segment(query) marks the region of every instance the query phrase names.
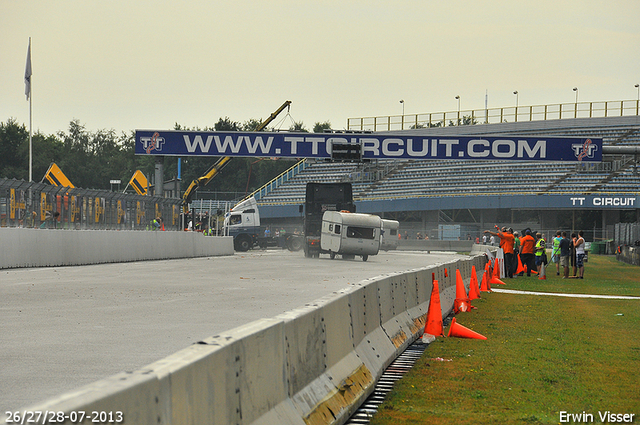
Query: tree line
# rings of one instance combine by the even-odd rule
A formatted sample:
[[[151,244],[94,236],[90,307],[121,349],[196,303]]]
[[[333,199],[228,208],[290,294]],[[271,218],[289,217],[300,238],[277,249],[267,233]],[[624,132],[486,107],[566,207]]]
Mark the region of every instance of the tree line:
[[[121,180],[123,189],[136,170],[140,170],[150,179],[154,172],[154,157],[135,155],[135,132],[117,134],[115,130],[89,130],[77,120],[72,120],[67,131],[48,135],[38,132],[32,135],[33,167],[33,181],[42,181],[51,163],[55,162],[74,185],[82,188],[111,190],[110,180]],[[295,159],[234,158],[203,190],[209,191],[239,193],[252,192],[295,164]],[[25,125],[11,118],[4,122],[0,122],[0,178],[28,180],[29,158],[29,132]],[[217,159],[210,157],[182,157],[181,178],[183,191],[195,179],[202,176]],[[254,119],[241,123],[226,117],[218,120],[213,127],[205,127],[203,131],[254,131],[262,121]],[[166,157],[164,164],[165,180],[178,177],[178,157]],[[321,132],[332,127],[329,121],[314,123],[313,132]],[[302,122],[294,122],[288,131],[309,132]],[[187,128],[175,123],[174,129],[200,131],[200,128]]]

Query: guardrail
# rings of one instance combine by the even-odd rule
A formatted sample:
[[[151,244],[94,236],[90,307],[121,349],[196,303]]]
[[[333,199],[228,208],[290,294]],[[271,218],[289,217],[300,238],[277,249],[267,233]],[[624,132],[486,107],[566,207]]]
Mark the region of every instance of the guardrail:
[[[640,115],[640,100],[623,100],[621,101],[582,102],[555,104],[478,109],[430,113],[352,118],[347,118],[347,129],[361,131],[386,131],[433,127],[440,127],[460,125],[534,121],[579,118],[614,117],[623,116]]]
[[[101,190],[61,187],[40,183],[11,179],[0,179],[0,226],[6,227],[56,228],[61,229],[144,230],[150,230],[150,221],[162,216],[165,230],[180,230],[180,199],[146,196]]]
[[[132,424],[252,424],[256,425],[289,424],[343,424],[373,390],[376,381],[388,365],[423,332],[429,305],[433,273],[439,282],[442,317],[446,317],[452,309],[455,296],[455,270],[459,269],[468,287],[473,265],[482,274],[486,258],[483,254],[471,258],[366,280],[302,307],[269,319],[263,319],[209,338],[134,372],[124,372],[23,410],[58,412],[67,417],[78,412],[109,412]]]

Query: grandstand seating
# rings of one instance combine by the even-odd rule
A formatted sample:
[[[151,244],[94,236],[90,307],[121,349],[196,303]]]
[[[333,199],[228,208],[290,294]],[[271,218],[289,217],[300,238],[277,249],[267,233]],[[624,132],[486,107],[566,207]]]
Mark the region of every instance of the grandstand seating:
[[[410,198],[416,197],[479,196],[483,194],[510,194],[611,193],[640,193],[640,171],[632,158],[626,158],[625,162],[620,161],[616,167],[595,166],[564,162],[527,162],[439,160],[380,160],[374,163],[362,164],[319,162],[313,163],[300,173],[274,190],[259,202],[265,204],[287,204],[304,202],[306,182],[329,182],[352,181],[354,189],[354,198],[362,200]],[[523,130],[515,122],[504,134],[527,134],[603,138],[604,143],[610,145],[640,145],[640,126],[637,119],[626,125],[602,125],[603,121],[598,119],[597,125],[589,125],[588,120],[558,120],[567,122],[566,126],[554,125],[532,129],[532,123],[528,123]],[[490,125],[471,126],[476,133],[484,127],[490,132],[496,130]]]

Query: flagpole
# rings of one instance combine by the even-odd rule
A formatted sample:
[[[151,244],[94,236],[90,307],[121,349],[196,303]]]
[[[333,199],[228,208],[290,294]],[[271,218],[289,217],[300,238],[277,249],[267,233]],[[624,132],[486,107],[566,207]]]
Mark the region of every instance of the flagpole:
[[[32,100],[31,91],[29,99],[29,182],[33,181],[32,177],[33,167],[33,158],[32,135]],[[31,88],[32,91],[32,85]]]
[[[33,171],[33,161],[32,138],[32,77],[30,74],[29,79],[29,182],[33,181],[32,175]],[[30,62],[31,50],[31,37],[29,37],[29,60]]]

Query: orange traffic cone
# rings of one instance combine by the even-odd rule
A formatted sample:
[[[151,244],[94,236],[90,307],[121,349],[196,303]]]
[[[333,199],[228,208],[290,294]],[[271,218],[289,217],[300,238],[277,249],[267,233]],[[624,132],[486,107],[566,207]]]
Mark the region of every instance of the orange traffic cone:
[[[489,264],[488,262],[485,266],[485,271],[482,278],[481,285],[481,291],[487,292],[491,292],[491,288],[490,285],[489,280],[490,271]]]
[[[496,260],[496,263],[493,270],[493,275],[489,281],[490,284],[495,285],[493,284],[498,284],[505,285],[505,283],[504,282],[500,280],[499,275],[500,277],[499,268]]]
[[[491,292],[490,284],[488,278],[488,272],[485,272],[483,275],[481,283],[481,287],[480,290],[484,292]]]
[[[518,265],[516,273],[517,274],[525,273],[526,272],[526,268],[524,267],[519,254],[518,256],[517,254],[518,261]]]
[[[463,326],[456,323],[455,316],[452,320],[450,328],[447,337],[455,337],[477,339],[481,339],[485,340],[488,339],[484,336]]]
[[[544,263],[541,263],[540,268],[540,270],[538,279],[541,280],[546,280],[545,265]]]
[[[466,312],[471,309],[470,300],[464,287],[464,283],[461,276],[459,269],[456,269],[456,298],[454,301],[454,313],[462,312]]]
[[[427,316],[424,333],[422,337],[423,343],[429,343],[434,341],[436,336],[444,336],[439,290],[439,285],[437,280],[433,280],[433,284]]]
[[[480,298],[480,293],[478,281],[475,266],[472,266],[471,277],[470,281],[469,294],[469,299],[472,300]]]

